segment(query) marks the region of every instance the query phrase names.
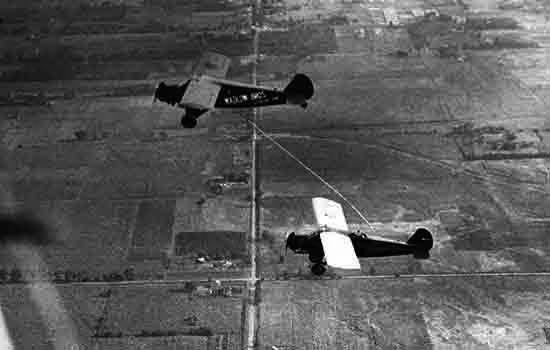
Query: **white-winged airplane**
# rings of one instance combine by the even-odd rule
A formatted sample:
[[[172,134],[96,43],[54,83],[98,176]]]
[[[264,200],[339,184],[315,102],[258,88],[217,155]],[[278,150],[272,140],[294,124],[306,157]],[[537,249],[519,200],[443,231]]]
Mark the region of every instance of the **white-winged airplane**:
[[[376,257],[412,254],[415,259],[426,259],[430,257],[429,251],[433,246],[433,239],[431,233],[425,228],[418,228],[412,236],[405,242],[396,241],[379,237],[369,236],[363,233],[350,232],[344,214],[342,207],[339,203],[325,198],[317,197],[312,199],[314,213],[319,229],[307,235],[297,235],[293,232],[288,235],[286,241],[286,247],[298,254],[308,254],[312,264],[311,270],[314,275],[322,275],[326,270],[326,266],[340,269],[355,270],[360,270],[360,265],[358,257]]]
[[[161,81],[157,86],[154,93],[154,101],[158,100],[186,110],[181,119],[181,125],[186,128],[192,128],[196,126],[198,117],[215,108],[243,108],[287,104],[298,105],[303,108],[307,108],[307,101],[313,96],[314,90],[313,84],[309,77],[303,74],[296,74],[287,86],[282,90],[274,88],[242,83],[225,79],[231,60],[226,56],[217,53],[209,52],[203,55],[193,70],[193,77],[184,83],[177,85],[169,85]]]

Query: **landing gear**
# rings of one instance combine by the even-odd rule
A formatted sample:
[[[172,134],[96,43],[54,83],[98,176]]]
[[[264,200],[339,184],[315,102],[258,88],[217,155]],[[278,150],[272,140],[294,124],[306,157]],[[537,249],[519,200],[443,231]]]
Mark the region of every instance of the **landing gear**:
[[[325,273],[326,271],[326,267],[321,263],[316,263],[311,266],[311,270],[313,274],[319,276]]]
[[[326,270],[326,266],[325,268],[326,263],[324,260],[324,256],[316,254],[309,253],[309,259],[312,264],[311,266],[311,270],[313,274],[318,276],[323,275]]]
[[[194,128],[197,124],[197,119],[195,118],[189,117],[185,115],[181,118],[181,125],[185,128]]]

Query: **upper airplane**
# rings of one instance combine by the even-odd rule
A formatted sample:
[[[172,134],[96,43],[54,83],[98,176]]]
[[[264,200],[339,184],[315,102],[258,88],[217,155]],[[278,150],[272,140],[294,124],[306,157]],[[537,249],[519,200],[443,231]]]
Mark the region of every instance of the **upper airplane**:
[[[405,242],[401,242],[378,237],[368,236],[363,233],[350,232],[347,225],[342,206],[338,203],[328,199],[317,197],[312,200],[315,217],[320,229],[306,235],[297,235],[293,232],[289,234],[286,240],[286,247],[298,254],[308,254],[312,264],[311,271],[318,276],[326,271],[326,265],[339,269],[360,270],[359,257],[376,257],[412,254],[415,259],[426,259],[430,257],[429,251],[433,246],[433,239],[431,233],[426,228],[420,228]]]
[[[305,74],[296,74],[287,86],[282,90],[274,88],[242,83],[228,80],[224,80],[230,64],[230,60],[227,56],[210,52],[203,55],[193,71],[193,77],[181,85],[169,85],[164,82],[158,84],[154,93],[154,101],[158,100],[184,109],[185,113],[181,119],[181,125],[186,128],[194,128],[199,117],[208,111],[215,108],[233,108],[254,107],[285,104],[299,105],[303,108],[307,108],[307,101],[313,96],[314,90],[312,81]]]

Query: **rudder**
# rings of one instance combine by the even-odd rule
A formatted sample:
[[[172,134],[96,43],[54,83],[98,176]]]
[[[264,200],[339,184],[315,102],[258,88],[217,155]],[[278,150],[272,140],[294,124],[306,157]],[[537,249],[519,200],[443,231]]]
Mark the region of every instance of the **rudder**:
[[[429,258],[429,251],[433,246],[433,239],[432,235],[428,229],[424,228],[420,228],[415,231],[415,233],[407,240],[407,244],[412,245],[418,248],[416,252],[414,252],[413,256],[418,259],[425,259]]]
[[[310,78],[304,74],[298,73],[300,74],[296,74],[286,87],[285,86],[284,92],[286,96],[289,103],[298,104],[303,104],[313,96],[314,92],[314,87],[312,82]]]

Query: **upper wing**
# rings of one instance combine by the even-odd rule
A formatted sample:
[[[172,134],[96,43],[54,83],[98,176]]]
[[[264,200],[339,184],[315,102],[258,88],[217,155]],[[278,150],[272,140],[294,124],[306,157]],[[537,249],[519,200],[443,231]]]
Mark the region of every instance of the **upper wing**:
[[[342,231],[348,231],[348,227],[346,221],[342,207],[339,203],[325,198],[317,197],[312,199],[313,207],[317,223],[320,227],[327,230]]]
[[[360,269],[360,265],[350,238],[344,234],[330,231],[320,232],[320,236],[327,264],[332,267],[343,269]]]
[[[230,58],[221,54],[216,53],[212,52],[205,52],[202,56],[198,62],[195,66],[193,70],[193,76],[198,77],[204,75],[221,79],[225,78],[231,62]]]

